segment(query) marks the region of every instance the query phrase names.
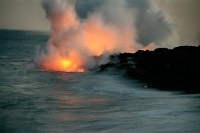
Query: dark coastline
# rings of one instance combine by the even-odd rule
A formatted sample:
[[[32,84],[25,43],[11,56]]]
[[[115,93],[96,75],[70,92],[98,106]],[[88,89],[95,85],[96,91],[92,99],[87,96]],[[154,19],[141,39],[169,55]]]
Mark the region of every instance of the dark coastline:
[[[121,70],[125,70],[127,76],[141,81],[147,84],[147,88],[151,88],[155,87],[163,90],[178,91],[182,91],[188,94],[200,93],[200,82],[199,78],[200,74],[200,46],[180,46],[172,49],[162,48],[155,49],[154,51],[144,51],[140,50],[135,53],[122,53],[110,56],[111,63],[104,64],[100,66],[100,71],[104,71],[108,68],[116,68]]]

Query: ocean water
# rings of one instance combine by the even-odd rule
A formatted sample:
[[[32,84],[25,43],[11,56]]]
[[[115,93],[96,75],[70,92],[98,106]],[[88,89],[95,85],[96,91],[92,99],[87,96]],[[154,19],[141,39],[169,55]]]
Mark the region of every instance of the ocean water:
[[[157,89],[151,89],[145,88],[145,84],[135,80],[126,78],[123,73],[111,71],[101,73],[97,72],[74,73],[52,72],[35,71],[31,69],[36,49],[45,45],[48,39],[48,34],[44,33],[23,31],[18,31],[0,30],[0,133],[147,133],[196,133],[200,132],[200,94],[186,95],[178,92],[160,91]]]

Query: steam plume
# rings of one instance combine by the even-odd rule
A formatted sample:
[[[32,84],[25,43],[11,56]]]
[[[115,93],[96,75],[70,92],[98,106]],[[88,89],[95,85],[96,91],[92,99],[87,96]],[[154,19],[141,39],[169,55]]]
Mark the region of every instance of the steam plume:
[[[46,12],[47,17],[51,22],[51,38],[50,38],[46,49],[39,52],[35,60],[36,67],[46,70],[57,71],[65,71],[69,72],[74,71],[83,71],[101,63],[107,58],[103,58],[97,63],[94,58],[96,56],[111,54],[121,52],[134,52],[150,44],[158,44],[169,37],[173,30],[172,29],[173,25],[167,21],[164,15],[159,11],[154,9],[152,3],[148,0],[78,0],[75,6],[70,0],[66,1],[56,0],[43,0],[42,5]]]
[[[160,10],[156,6],[153,2],[152,0],[78,0],[76,5],[76,9],[78,13],[81,18],[87,18],[88,14],[89,13],[94,12],[100,8],[102,7],[106,8],[105,5],[109,3],[113,5],[105,10],[104,9],[104,16],[106,16],[109,18],[114,18],[111,16],[115,16],[115,19],[119,18],[124,15],[126,16],[126,19],[122,19],[125,23],[127,20],[134,19],[135,32],[136,30],[137,32],[137,36],[138,36],[137,40],[139,44],[147,45],[153,42],[157,44],[158,45],[163,42],[169,39],[170,35],[176,31],[172,30],[174,29],[175,25],[167,19],[165,13]],[[127,10],[122,11],[122,10],[119,11],[115,4],[119,2],[124,3],[125,3],[125,5],[121,5],[121,7],[125,6],[126,10],[128,8],[129,12],[125,11]],[[130,10],[132,10],[131,14]],[[105,12],[106,10],[107,12],[106,14]]]

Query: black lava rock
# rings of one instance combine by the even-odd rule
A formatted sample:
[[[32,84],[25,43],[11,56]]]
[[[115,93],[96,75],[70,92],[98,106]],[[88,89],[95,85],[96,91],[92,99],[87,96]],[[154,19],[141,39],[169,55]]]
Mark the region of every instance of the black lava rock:
[[[161,48],[156,49],[153,51],[144,51],[140,50],[135,53],[123,53],[116,55],[111,55],[111,61],[107,64],[101,65],[100,68],[102,71],[109,67],[113,67],[127,71],[127,75],[135,79],[138,79],[148,84],[149,88],[154,87],[166,90],[183,91],[187,93],[200,93],[200,79],[199,81],[200,73],[200,46],[180,46],[173,49]]]

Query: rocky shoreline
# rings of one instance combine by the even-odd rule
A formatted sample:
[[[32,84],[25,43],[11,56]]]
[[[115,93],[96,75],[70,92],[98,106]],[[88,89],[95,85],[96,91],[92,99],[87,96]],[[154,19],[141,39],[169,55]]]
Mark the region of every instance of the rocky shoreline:
[[[182,91],[189,94],[200,93],[200,77],[199,79],[200,73],[200,46],[180,46],[172,49],[162,48],[155,49],[154,51],[144,51],[140,50],[135,53],[122,53],[110,56],[110,62],[106,64],[100,65],[100,71],[103,71],[109,68],[115,68],[126,71],[126,75],[134,79],[137,79],[147,84],[147,87],[150,88],[155,87],[163,90],[167,90]]]

